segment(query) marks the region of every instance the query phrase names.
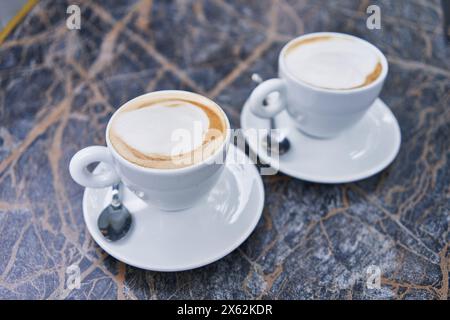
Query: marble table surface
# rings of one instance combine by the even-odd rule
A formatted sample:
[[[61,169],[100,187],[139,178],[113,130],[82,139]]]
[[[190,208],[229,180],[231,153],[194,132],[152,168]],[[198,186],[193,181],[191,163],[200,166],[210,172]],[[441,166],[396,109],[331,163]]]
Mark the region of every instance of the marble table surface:
[[[450,147],[450,47],[443,38],[442,13],[439,0],[384,1],[266,0],[143,1],[127,0],[110,2],[105,1],[78,1],[81,11],[81,30],[69,30],[66,26],[66,9],[70,1],[40,1],[0,47],[0,299],[211,299],[449,299]],[[359,36],[377,45],[389,57],[390,73],[381,97],[390,107],[400,123],[402,136],[401,150],[393,164],[376,176],[359,182],[339,185],[324,185],[304,182],[282,174],[263,177],[266,199],[263,215],[254,232],[238,249],[219,261],[195,270],[173,273],[148,272],[124,264],[107,255],[91,238],[83,221],[81,204],[83,189],[71,180],[67,164],[75,151],[92,144],[104,144],[104,129],[109,117],[123,102],[143,93],[160,89],[185,89],[206,95],[222,105],[235,128],[239,127],[239,115],[243,103],[253,87],[250,76],[255,71],[266,77],[276,76],[277,52],[292,37],[314,31],[337,31]],[[381,10],[381,30],[366,28],[368,4],[377,4]],[[380,266],[381,288],[369,289],[366,284],[366,272],[369,265]],[[80,266],[81,288],[71,290],[66,284],[70,265]]]

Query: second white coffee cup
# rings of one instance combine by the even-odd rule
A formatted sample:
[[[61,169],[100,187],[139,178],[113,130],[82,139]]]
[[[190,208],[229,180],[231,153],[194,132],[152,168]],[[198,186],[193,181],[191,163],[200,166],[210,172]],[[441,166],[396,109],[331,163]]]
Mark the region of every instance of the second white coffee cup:
[[[360,120],[378,96],[383,86],[384,81],[388,73],[388,66],[387,59],[380,50],[365,40],[347,34],[327,32],[321,32],[304,35],[294,39],[284,46],[279,55],[278,63],[279,73],[279,78],[270,79],[263,82],[254,89],[249,100],[250,108],[255,115],[265,118],[271,118],[285,109],[299,130],[311,136],[321,138],[331,138],[354,125]],[[364,48],[377,56],[382,69],[378,77],[366,85],[351,89],[330,89],[312,85],[297,78],[286,64],[286,52],[292,45],[301,41],[310,40],[319,37],[341,38],[354,41]],[[279,98],[276,103],[272,103],[268,106],[264,106],[264,100],[273,92],[279,92]]]

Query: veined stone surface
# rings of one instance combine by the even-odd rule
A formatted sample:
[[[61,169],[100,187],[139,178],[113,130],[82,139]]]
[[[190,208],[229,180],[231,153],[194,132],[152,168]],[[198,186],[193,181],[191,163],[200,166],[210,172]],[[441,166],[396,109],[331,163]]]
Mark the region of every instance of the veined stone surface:
[[[328,299],[449,299],[450,143],[450,46],[445,42],[442,29],[443,14],[438,0],[370,1],[381,8],[381,30],[366,29],[367,1],[246,0],[162,1],[123,1],[78,1],[81,11],[81,30],[67,30],[66,9],[70,1],[41,1],[0,47],[0,299],[205,299],[209,298]],[[224,108],[234,127],[239,127],[239,112],[253,87],[250,75],[257,71],[264,78],[276,76],[278,52],[290,38],[315,31],[338,31],[360,36],[378,46],[388,57],[391,70],[380,97],[390,106],[401,126],[402,146],[396,161],[381,173],[362,182],[340,185],[322,185],[304,182],[281,174],[265,177],[266,201],[262,218],[253,234],[237,250],[215,263],[192,271],[173,273],[148,272],[118,262],[100,249],[88,234],[82,216],[82,188],[73,182],[68,173],[68,162],[76,151],[91,144],[104,144],[104,130],[110,115],[125,101],[149,91],[164,89],[186,89],[211,97]],[[366,270],[371,264],[381,267],[381,289],[367,289]],[[74,264],[81,268],[81,289],[67,289],[67,267]]]

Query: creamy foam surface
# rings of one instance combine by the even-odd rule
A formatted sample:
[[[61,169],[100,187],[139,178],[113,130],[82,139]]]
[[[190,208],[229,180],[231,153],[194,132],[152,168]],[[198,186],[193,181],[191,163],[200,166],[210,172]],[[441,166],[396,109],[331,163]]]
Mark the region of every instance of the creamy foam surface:
[[[369,84],[374,81],[380,75],[382,67],[378,55],[372,50],[359,41],[350,38],[327,36],[323,36],[304,39],[294,43],[286,49],[285,60],[286,66],[290,73],[300,80],[317,87],[328,89],[339,89],[343,90],[361,87]]]
[[[114,127],[116,135],[131,147],[145,154],[158,154],[164,156],[171,156],[173,151],[179,146],[180,142],[176,136],[176,132],[189,134],[192,143],[186,143],[184,148],[181,146],[186,152],[191,151],[201,146],[203,142],[205,134],[209,127],[209,120],[207,114],[201,109],[187,102],[176,104],[168,102],[157,104],[153,106],[121,113],[115,122]]]
[[[225,136],[226,126],[224,118],[219,108],[194,100],[190,100],[183,96],[176,96],[166,97],[158,95],[154,98],[124,107],[116,114],[112,122],[109,134],[110,141],[114,147],[125,159],[141,166],[153,168],[177,168],[189,166],[213,154],[222,144]]]

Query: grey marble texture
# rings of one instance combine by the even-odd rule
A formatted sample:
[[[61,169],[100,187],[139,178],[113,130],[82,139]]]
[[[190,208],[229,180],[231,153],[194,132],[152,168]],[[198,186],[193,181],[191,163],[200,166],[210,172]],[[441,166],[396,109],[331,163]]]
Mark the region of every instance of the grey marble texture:
[[[82,17],[80,30],[68,30],[65,23],[68,1],[41,1],[0,46],[0,299],[205,299],[209,298],[270,299],[449,299],[450,147],[450,46],[444,41],[440,0],[355,1],[254,0],[104,1],[79,1]],[[143,271],[115,260],[98,247],[87,232],[82,216],[82,188],[73,182],[68,173],[68,163],[75,151],[92,144],[104,144],[104,127],[116,108],[129,99],[146,92],[162,89],[185,89],[203,94],[215,100],[224,108],[234,127],[239,127],[239,113],[253,86],[249,76],[255,71],[266,77],[275,77],[277,53],[291,37],[314,31],[338,31],[360,36],[378,46],[388,57],[391,70],[381,97],[390,107],[401,125],[402,147],[396,160],[383,172],[361,182],[339,185],[323,185],[304,182],[281,174],[263,177],[267,197],[263,216],[254,232],[239,248],[218,262],[188,272],[164,273]],[[366,8],[370,3],[381,7],[382,30],[366,29]],[[382,270],[381,289],[367,289],[366,268],[377,264]],[[66,267],[77,264],[81,270],[81,289],[67,289]]]

